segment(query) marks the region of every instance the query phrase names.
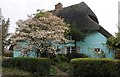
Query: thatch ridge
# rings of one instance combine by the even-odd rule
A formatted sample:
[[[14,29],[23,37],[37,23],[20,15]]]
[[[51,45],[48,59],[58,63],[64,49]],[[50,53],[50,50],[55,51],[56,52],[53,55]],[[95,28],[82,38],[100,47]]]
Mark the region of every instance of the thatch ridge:
[[[94,13],[87,5],[85,2],[80,2],[82,3],[77,4],[62,8],[63,9],[55,10],[51,11],[53,14],[64,19],[66,23],[72,24],[70,25],[78,29],[82,30],[86,30],[93,31],[94,30],[95,32],[95,30],[99,31],[104,35],[107,37],[109,37],[112,35],[107,31],[103,28],[103,27],[99,25],[99,22],[96,15]]]

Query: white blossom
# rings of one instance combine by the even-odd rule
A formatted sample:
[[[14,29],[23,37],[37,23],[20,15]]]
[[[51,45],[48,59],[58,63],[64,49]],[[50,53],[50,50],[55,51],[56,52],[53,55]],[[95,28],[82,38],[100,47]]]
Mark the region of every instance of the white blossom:
[[[65,31],[68,31],[69,30],[68,26],[65,25],[67,25],[64,21],[64,20],[59,18],[59,17],[53,15],[53,14],[48,12],[44,12],[44,16],[40,17],[32,17],[26,20],[19,20],[17,23],[18,27],[16,31],[16,33],[11,39],[13,44],[14,42],[15,46],[14,48],[17,49],[21,47],[17,46],[18,41],[27,41],[25,40],[29,41],[28,49],[27,47],[25,50],[23,48],[22,51],[25,51],[27,49],[31,50],[33,46],[42,51],[44,49],[46,49],[40,45],[45,44],[49,42],[49,43],[51,42],[52,44],[51,45],[47,47],[48,51],[54,51],[57,49],[53,46],[55,42],[56,43],[64,43],[64,42],[68,40],[66,39],[65,39],[64,35]]]

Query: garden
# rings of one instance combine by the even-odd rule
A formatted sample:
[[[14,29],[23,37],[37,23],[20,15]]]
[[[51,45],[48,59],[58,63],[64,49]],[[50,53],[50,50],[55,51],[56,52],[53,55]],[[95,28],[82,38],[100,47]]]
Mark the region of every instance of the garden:
[[[8,75],[13,76],[17,75],[24,76],[32,76],[30,77],[39,76],[63,76],[63,75],[67,76],[80,77],[78,76],[85,77],[91,76],[94,77],[107,77],[105,76],[112,77],[120,77],[119,73],[120,71],[120,60],[115,59],[111,59],[101,58],[102,59],[89,58],[85,55],[81,54],[79,54],[79,56],[74,53],[74,56],[73,54],[69,54],[69,56],[68,55],[67,53],[66,55],[60,54],[58,55],[53,58],[53,57],[49,59],[44,57],[45,58],[37,58],[23,57],[11,58],[3,59],[2,63],[3,69],[3,74],[4,76]],[[60,72],[61,70],[61,74],[58,74],[59,70]],[[72,57],[70,58],[72,59],[68,58],[69,57]],[[64,74],[62,74],[63,71]]]

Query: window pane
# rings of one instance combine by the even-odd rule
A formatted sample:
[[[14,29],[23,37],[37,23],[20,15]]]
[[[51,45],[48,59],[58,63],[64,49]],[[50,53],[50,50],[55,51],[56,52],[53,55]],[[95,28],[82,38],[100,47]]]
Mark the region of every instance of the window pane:
[[[70,47],[67,47],[67,52],[70,52]]]
[[[68,37],[68,40],[72,40],[72,36],[70,35],[66,36]]]
[[[71,47],[71,51],[74,52],[75,51],[75,47]]]
[[[100,52],[100,48],[95,48],[94,51],[96,52]]]
[[[67,47],[67,50],[70,50],[70,47]]]
[[[75,50],[75,47],[68,47],[67,46],[66,51],[72,53],[70,52],[75,52],[76,48]],[[79,48],[76,49],[79,50]]]

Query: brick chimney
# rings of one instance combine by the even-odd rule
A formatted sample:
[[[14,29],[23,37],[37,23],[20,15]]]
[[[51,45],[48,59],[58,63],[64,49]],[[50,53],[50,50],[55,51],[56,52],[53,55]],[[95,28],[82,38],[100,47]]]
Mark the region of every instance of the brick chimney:
[[[59,3],[55,5],[55,10],[58,10],[63,8],[63,5],[60,3]]]

